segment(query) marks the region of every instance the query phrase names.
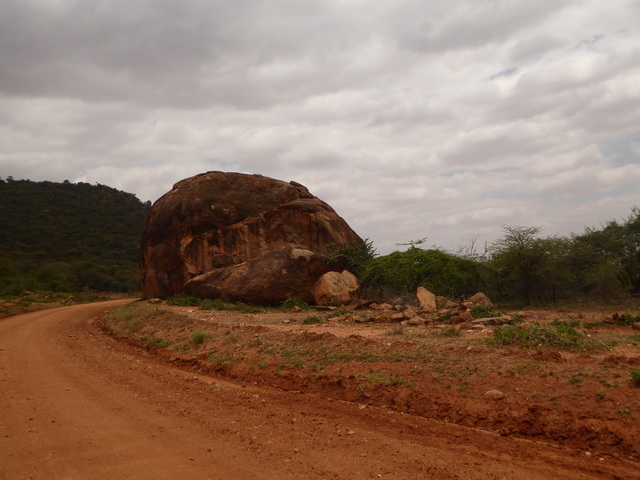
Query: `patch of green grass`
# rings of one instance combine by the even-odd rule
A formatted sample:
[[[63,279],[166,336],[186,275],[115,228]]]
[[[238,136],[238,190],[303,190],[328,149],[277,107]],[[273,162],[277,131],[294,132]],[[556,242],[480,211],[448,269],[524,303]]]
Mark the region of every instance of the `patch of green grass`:
[[[159,337],[151,336],[143,336],[139,338],[143,342],[157,347],[164,348],[168,347],[172,344],[172,340]]]
[[[577,386],[580,386],[583,380],[582,375],[578,374],[576,374],[571,377],[568,382],[569,384]]]
[[[356,378],[359,380],[364,381],[369,383],[373,383],[389,385],[402,386],[412,386],[412,383],[404,379],[400,375],[396,374],[391,375],[384,372],[376,372],[366,376],[360,376]]]
[[[588,329],[595,329],[603,326],[604,324],[604,322],[583,322],[582,325],[583,328]]]
[[[206,337],[206,334],[198,331],[199,332],[194,332],[191,336],[191,340],[194,345],[201,345],[204,341]]]
[[[601,380],[600,382],[607,387],[614,388],[619,387],[619,384],[616,382],[610,382],[606,380]]]
[[[524,322],[524,320],[520,315],[516,314],[512,316],[512,317],[507,323],[511,325],[516,325],[520,324]]]
[[[640,386],[640,369],[636,368],[633,368],[630,372],[630,374],[632,381],[636,386]]]
[[[180,294],[175,294],[167,299],[167,303],[171,305],[180,306],[200,306],[201,299],[197,297],[183,293],[178,293]]]
[[[498,317],[502,315],[501,313],[493,310],[491,308],[484,305],[476,304],[471,309],[471,315],[475,318],[483,318]]]
[[[563,322],[555,322],[548,325],[543,325],[537,322],[528,327],[510,325],[494,328],[493,334],[493,338],[488,339],[489,344],[495,346],[504,346],[513,345],[525,348],[537,348],[545,346],[551,346],[563,349],[576,350],[596,349],[602,347],[587,336],[580,333],[572,327]]]
[[[551,325],[561,328],[571,328],[575,329],[575,328],[580,326],[580,322],[577,320],[569,319],[571,320],[565,321],[555,318],[551,323]]]
[[[250,314],[261,313],[265,310],[264,309],[258,306],[250,304],[246,304],[241,302],[237,302],[232,308],[233,310],[238,312],[241,313],[248,313]]]
[[[616,323],[619,323],[625,325],[631,325],[635,323],[640,323],[640,315],[623,314],[618,316],[615,319]]]
[[[182,353],[189,351],[190,347],[191,346],[187,343],[182,343],[173,346],[172,349],[177,351],[184,352]]]
[[[448,337],[458,337],[462,335],[459,329],[453,326],[449,326],[440,330],[438,334],[441,336]]]
[[[206,360],[215,364],[233,363],[237,363],[240,361],[232,355],[219,354],[215,351],[211,351]]]
[[[306,311],[311,308],[306,302],[300,299],[293,297],[295,298],[290,298],[281,303],[281,310],[286,311],[291,311],[295,307],[299,307],[302,311]]]
[[[228,309],[224,302],[219,298],[213,299],[202,299],[199,303],[198,307],[202,310],[216,310],[223,311]]]
[[[238,343],[239,339],[238,337],[234,335],[231,335],[227,337],[223,343],[226,344]]]

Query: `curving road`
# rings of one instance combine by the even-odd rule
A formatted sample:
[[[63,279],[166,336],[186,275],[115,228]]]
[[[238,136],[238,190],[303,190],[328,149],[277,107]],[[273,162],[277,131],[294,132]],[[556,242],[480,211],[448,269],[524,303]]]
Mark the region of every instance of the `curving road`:
[[[42,311],[0,320],[0,479],[235,479],[462,479],[633,478],[637,473],[633,464],[604,465],[596,459],[584,458],[580,453],[541,443],[503,438],[491,433],[451,425],[380,409],[303,394],[239,385],[173,368],[114,340],[100,332],[93,321],[106,311],[128,301],[121,300]]]

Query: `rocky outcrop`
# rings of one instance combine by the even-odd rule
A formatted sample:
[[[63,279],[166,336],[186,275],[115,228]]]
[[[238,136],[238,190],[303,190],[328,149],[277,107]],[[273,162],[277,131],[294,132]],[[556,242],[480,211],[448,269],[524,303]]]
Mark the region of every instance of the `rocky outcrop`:
[[[360,290],[360,286],[358,280],[351,272],[347,271],[339,272],[335,271],[324,273],[317,281],[313,288],[313,294],[314,302],[318,305],[348,305],[357,298]]]
[[[314,196],[303,186],[294,182],[285,182],[258,175],[216,172],[209,172],[177,182],[173,189],[155,202],[149,215],[141,243],[140,256],[143,296],[163,298],[182,291],[185,284],[193,278],[211,271],[244,263],[285,247],[295,247],[321,254],[325,253],[327,245],[334,243],[357,246],[363,241],[330,206]]]
[[[237,265],[216,269],[195,277],[187,282],[184,287],[184,292],[203,298],[219,298],[230,301],[240,301],[261,304],[277,304],[289,298],[298,298],[308,303],[313,303],[312,289],[319,278],[333,267],[325,261],[324,257],[309,250],[287,247]]]

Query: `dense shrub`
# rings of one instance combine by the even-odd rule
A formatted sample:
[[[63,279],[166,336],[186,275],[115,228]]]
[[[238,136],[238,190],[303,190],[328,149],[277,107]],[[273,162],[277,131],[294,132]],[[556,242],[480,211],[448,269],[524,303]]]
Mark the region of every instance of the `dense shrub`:
[[[361,284],[368,295],[382,297],[408,294],[413,295],[420,285],[439,295],[454,297],[475,293],[480,289],[481,282],[478,263],[473,261],[457,257],[438,250],[426,250],[412,246],[407,251],[401,252],[397,251],[390,254],[373,259],[368,265],[361,278]]]

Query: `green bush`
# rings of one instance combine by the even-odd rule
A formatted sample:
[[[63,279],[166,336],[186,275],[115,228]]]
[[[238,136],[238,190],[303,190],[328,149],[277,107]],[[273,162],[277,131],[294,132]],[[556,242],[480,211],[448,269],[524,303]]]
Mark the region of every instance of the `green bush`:
[[[640,386],[640,369],[636,368],[633,368],[630,373],[630,375],[634,384],[637,386]]]
[[[464,294],[476,293],[481,285],[478,262],[454,256],[438,250],[425,250],[413,246],[404,252],[395,252],[372,260],[368,265],[361,278],[361,284],[366,293],[371,296],[386,297],[401,295],[414,295],[420,285],[439,295],[454,297]]]
[[[365,239],[360,245],[356,246],[333,243],[327,246],[327,261],[330,263],[336,260],[341,256],[346,260],[349,271],[359,278],[361,277],[369,264],[376,257],[374,245],[369,239]]]

